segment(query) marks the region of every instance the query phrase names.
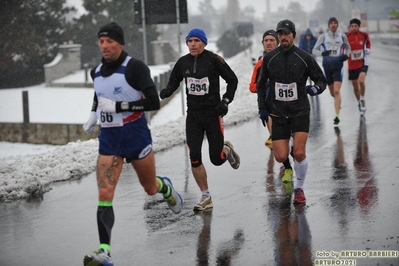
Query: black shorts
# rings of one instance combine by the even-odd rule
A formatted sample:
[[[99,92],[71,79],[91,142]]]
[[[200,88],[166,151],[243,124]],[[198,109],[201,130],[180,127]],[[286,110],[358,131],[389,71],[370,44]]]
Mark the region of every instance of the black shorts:
[[[369,66],[364,65],[364,66],[358,69],[352,70],[348,70],[348,77],[349,75],[348,79],[351,80],[357,80],[361,72],[365,72],[367,75],[368,67]]]
[[[300,116],[291,118],[276,117],[272,117],[272,137],[273,141],[276,140],[285,139],[289,139],[292,134],[292,133],[299,132],[304,132],[308,133],[309,131],[310,120],[309,115],[302,115],[304,116]]]

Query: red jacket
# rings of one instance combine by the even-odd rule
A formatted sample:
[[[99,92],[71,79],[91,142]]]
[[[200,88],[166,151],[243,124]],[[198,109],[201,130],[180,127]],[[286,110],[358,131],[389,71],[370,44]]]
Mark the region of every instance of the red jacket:
[[[368,33],[359,31],[357,33],[349,32],[346,34],[351,48],[351,52],[350,56],[348,60],[348,69],[351,70],[358,69],[364,66],[365,65],[365,60],[370,52],[371,44]],[[369,64],[367,63],[366,63],[367,66]]]
[[[254,67],[252,75],[250,84],[249,85],[249,89],[252,93],[256,93],[257,91],[256,85],[257,81],[258,74],[262,65],[263,57],[261,57],[257,62]]]

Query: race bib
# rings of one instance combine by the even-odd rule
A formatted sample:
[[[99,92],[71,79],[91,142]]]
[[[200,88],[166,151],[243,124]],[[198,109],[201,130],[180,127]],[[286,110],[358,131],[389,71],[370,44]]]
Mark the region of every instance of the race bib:
[[[205,95],[209,93],[209,81],[208,77],[207,77],[200,79],[193,78],[189,77],[187,80],[188,93],[192,95],[200,96]]]
[[[275,85],[275,99],[281,101],[293,101],[298,99],[297,85],[296,82],[294,82],[290,84],[285,84],[276,82]]]
[[[101,125],[101,127],[105,128],[114,127],[119,127],[123,126],[123,120],[122,113],[108,113],[100,111],[97,114],[98,117]]]
[[[364,58],[364,53],[363,49],[359,50],[355,50],[351,51],[351,59],[354,60],[360,60]]]
[[[341,47],[337,46],[329,45],[331,46],[327,46],[327,50],[331,50],[331,52],[329,56],[335,57],[340,56],[339,49]]]

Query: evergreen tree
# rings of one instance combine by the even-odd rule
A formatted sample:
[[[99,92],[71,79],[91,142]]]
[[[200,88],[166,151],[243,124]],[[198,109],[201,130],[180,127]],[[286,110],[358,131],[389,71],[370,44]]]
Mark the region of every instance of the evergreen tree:
[[[65,30],[68,26],[64,15],[74,10],[63,6],[65,1],[55,0],[3,0],[1,6],[0,29],[0,88],[8,88],[26,86],[44,82],[44,70],[43,65],[52,61],[57,52],[58,46],[65,38]]]
[[[133,1],[126,1],[110,0],[106,1],[90,0],[84,0],[84,7],[88,13],[75,20],[71,31],[73,41],[82,45],[82,64],[88,63],[90,67],[93,67],[100,62],[101,55],[97,43],[97,34],[101,26],[110,22],[117,22],[124,30],[125,45],[124,49],[129,55],[144,61],[143,35],[140,29],[142,25],[134,25],[134,12]],[[155,25],[146,25],[147,35],[147,41],[148,63],[151,64],[153,63],[151,47],[150,45],[151,41],[156,40],[159,34],[157,33]]]

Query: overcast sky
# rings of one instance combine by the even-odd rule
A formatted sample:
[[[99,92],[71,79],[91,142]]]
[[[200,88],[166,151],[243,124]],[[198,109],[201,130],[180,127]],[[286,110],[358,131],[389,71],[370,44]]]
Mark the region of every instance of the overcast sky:
[[[316,3],[320,0],[270,0],[270,7],[272,12],[275,12],[281,7],[287,8],[290,2],[294,1],[299,2],[304,8],[304,10],[308,12],[316,8]],[[256,16],[259,17],[263,16],[266,11],[266,6],[267,0],[239,0],[241,10],[247,6],[253,6],[256,11]],[[66,0],[67,4],[76,8],[81,12],[79,13],[85,12],[82,6],[83,0]],[[187,0],[189,11],[195,13],[201,0]],[[213,6],[217,9],[227,6],[227,0],[212,0]]]
[[[299,2],[304,7],[305,11],[311,11],[316,8],[316,3],[320,0],[269,0],[270,4],[271,12],[275,12],[278,11],[279,7],[287,8],[290,2]],[[241,10],[247,6],[252,6],[255,8],[257,17],[261,16],[266,12],[267,0],[239,0]],[[218,9],[222,7],[226,7],[228,0],[212,0],[212,3],[215,8]],[[202,0],[188,0],[189,6],[190,11],[194,12],[197,7],[198,9],[198,4]]]

